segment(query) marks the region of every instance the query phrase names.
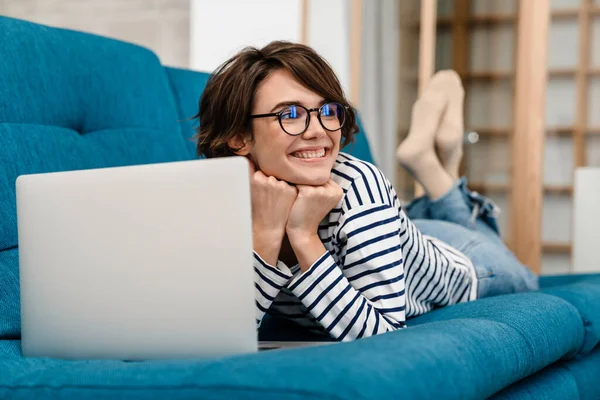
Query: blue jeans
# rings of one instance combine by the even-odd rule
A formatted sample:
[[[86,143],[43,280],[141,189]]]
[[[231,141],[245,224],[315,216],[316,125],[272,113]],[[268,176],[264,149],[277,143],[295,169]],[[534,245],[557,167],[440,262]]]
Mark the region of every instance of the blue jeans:
[[[425,196],[416,199],[406,207],[406,214],[423,234],[437,238],[460,251],[471,259],[476,271],[479,284],[478,297],[488,297],[503,294],[538,290],[538,278],[528,268],[521,264],[501,239],[496,221],[498,209],[490,199],[468,189],[466,179],[462,177],[451,190],[438,200],[432,201]]]

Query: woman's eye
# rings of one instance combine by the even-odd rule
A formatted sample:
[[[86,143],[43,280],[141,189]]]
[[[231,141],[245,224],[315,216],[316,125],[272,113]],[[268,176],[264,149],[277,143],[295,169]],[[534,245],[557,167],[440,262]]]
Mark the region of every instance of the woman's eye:
[[[281,115],[281,119],[297,119],[298,117],[297,107],[293,106],[285,110]]]
[[[328,104],[325,104],[321,109],[321,116],[324,117],[335,117],[336,113],[335,111],[335,107]]]

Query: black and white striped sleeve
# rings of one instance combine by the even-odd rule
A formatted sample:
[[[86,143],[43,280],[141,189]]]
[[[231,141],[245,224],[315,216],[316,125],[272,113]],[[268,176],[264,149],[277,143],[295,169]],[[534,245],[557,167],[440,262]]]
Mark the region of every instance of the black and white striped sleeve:
[[[256,319],[257,329],[259,328],[263,317],[268,310],[281,289],[286,286],[292,277],[292,273],[286,265],[279,260],[276,267],[269,265],[254,251],[254,270],[255,278],[254,282],[255,288],[256,314]]]
[[[394,330],[405,327],[405,288],[402,253],[399,234],[401,226],[397,209],[385,204],[370,204],[348,210],[340,219],[333,240],[337,242],[335,247],[339,253],[335,256],[341,261],[339,266],[332,255],[327,251],[304,273],[294,277],[287,287],[303,304],[310,313],[334,339],[348,341]]]

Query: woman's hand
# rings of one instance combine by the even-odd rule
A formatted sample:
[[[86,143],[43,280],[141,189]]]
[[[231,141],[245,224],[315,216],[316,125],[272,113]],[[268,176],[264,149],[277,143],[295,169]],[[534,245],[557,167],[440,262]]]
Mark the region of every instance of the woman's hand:
[[[269,264],[275,266],[277,262],[283,239],[286,232],[286,226],[290,212],[298,194],[296,187],[290,185],[271,176],[267,177],[263,172],[257,171],[252,161],[248,159],[250,171],[252,214],[253,246],[255,251]]]
[[[289,241],[298,261],[300,269],[305,272],[324,254],[326,250],[318,235],[318,228],[320,223],[327,215],[339,202],[343,196],[343,189],[332,180],[329,180],[325,185],[319,186],[309,186],[299,185],[297,198],[294,203],[287,220],[286,231]]]
[[[286,231],[291,242],[294,238],[305,237],[317,234],[319,224],[339,202],[343,196],[343,192],[340,186],[330,179],[327,183],[321,186],[315,186],[297,185],[298,194],[289,215],[287,222]]]

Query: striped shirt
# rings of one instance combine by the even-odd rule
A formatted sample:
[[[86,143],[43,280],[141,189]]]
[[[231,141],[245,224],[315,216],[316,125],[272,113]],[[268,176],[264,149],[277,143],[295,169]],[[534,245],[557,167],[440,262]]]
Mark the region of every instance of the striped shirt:
[[[255,252],[254,259],[257,326],[266,312],[287,318],[311,330],[324,331],[337,340],[348,341],[403,328],[407,318],[417,316],[438,307],[474,300],[477,292],[477,280],[473,266],[469,258],[441,241],[421,234],[406,215],[392,186],[377,167],[340,152],[332,171],[332,178],[344,191],[344,197],[320,224],[318,234],[327,251],[305,272],[301,272],[298,265],[287,266],[279,260],[275,266],[269,265]]]

